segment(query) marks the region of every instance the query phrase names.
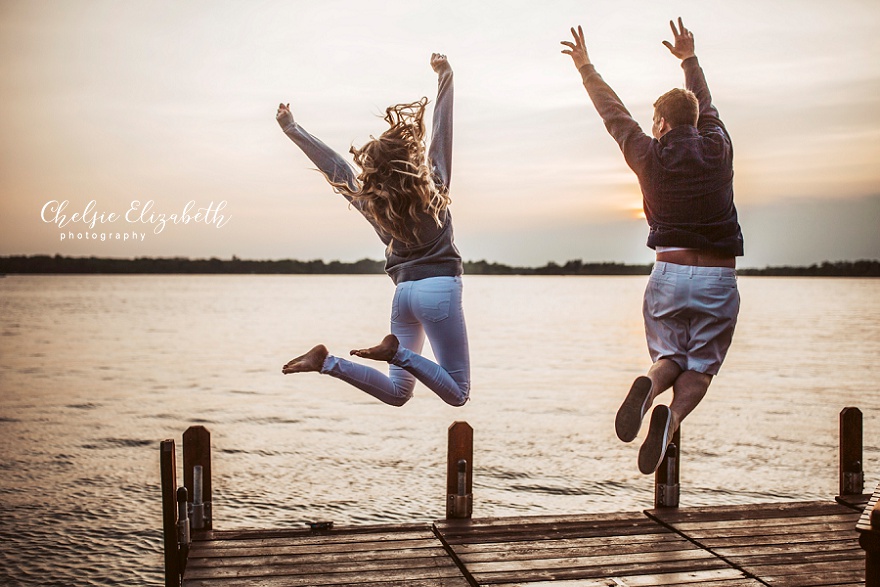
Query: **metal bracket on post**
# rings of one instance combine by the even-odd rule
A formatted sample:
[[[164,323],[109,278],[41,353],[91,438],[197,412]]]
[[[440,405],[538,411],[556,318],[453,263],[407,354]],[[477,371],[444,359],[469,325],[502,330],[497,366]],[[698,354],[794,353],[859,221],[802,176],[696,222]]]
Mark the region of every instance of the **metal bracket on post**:
[[[179,567],[181,576],[185,570],[191,541],[190,530],[190,522],[187,513],[187,490],[184,486],[177,489],[178,520],[177,525],[177,540],[179,552]]]
[[[465,422],[454,422],[448,429],[447,488],[446,519],[464,519],[471,518],[473,507],[472,479],[473,469],[473,429]]]
[[[679,508],[680,494],[679,472],[680,466],[680,427],[674,434],[671,442],[667,449],[660,466],[655,473],[655,491],[654,504],[655,508]]]
[[[468,518],[472,509],[473,494],[467,489],[467,482],[468,464],[465,459],[460,459],[457,464],[457,490],[455,495],[448,496],[453,501],[452,508],[454,518]]]
[[[841,495],[859,495],[862,493],[864,486],[864,475],[863,471],[853,472],[845,472],[843,474],[843,482]],[[861,465],[860,461],[856,461],[854,464]]]
[[[193,468],[193,488],[194,493],[190,514],[191,526],[193,530],[202,530],[205,526],[205,506],[203,500],[203,469],[202,465],[195,465]]]

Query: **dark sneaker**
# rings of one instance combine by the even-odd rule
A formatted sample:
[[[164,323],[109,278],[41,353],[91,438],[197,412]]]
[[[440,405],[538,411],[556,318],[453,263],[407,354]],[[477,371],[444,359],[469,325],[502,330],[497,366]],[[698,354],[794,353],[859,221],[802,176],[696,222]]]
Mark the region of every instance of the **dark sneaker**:
[[[648,434],[639,451],[638,463],[641,473],[648,474],[655,472],[659,466],[665,454],[668,445],[671,440],[672,411],[665,405],[659,405],[652,411]]]
[[[640,429],[644,416],[648,409],[652,386],[651,380],[647,377],[641,376],[635,379],[628,393],[616,415],[615,426],[618,438],[624,442],[630,442],[636,438]]]

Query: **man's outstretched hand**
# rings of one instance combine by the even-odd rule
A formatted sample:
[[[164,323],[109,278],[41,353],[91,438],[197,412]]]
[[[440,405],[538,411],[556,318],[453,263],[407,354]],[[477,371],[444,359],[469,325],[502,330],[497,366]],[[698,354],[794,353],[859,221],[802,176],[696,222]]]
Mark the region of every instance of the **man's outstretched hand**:
[[[572,27],[571,32],[575,42],[563,41],[560,43],[569,49],[563,49],[562,53],[572,57],[575,66],[578,70],[583,66],[591,63],[586,49],[582,27],[579,24],[577,31]]]
[[[674,41],[674,45],[664,39],[663,43],[670,51],[674,56],[682,60],[695,56],[694,45],[694,40],[693,33],[684,26],[680,16],[678,19],[678,28],[677,30],[674,22],[670,20],[670,25],[673,35]]]

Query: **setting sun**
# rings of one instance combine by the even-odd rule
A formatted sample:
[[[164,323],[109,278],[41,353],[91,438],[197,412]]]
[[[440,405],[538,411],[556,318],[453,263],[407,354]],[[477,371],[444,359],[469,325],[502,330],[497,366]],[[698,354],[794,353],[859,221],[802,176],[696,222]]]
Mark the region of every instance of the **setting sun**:
[[[629,205],[626,209],[630,218],[643,220],[646,219],[646,216],[641,202]]]

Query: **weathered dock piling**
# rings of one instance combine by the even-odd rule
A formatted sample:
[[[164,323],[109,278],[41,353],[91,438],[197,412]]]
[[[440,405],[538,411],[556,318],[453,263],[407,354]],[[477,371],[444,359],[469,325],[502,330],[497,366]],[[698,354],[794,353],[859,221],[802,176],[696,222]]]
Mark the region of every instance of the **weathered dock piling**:
[[[183,462],[184,484],[191,499],[189,507],[193,530],[209,530],[213,529],[212,518],[212,488],[210,432],[203,426],[190,426],[183,435]]]
[[[654,508],[643,512],[473,519],[474,431],[465,421],[449,426],[447,444],[446,518],[433,523],[361,526],[334,528],[331,523],[307,529],[220,531],[213,528],[210,434],[203,426],[191,427],[183,436],[183,487],[178,488],[174,440],[164,440],[160,446],[166,586],[179,587],[326,585],[369,587],[458,587],[486,585],[497,587],[539,587],[553,583],[561,586],[598,587],[709,585],[716,587],[775,586],[880,587],[880,485],[872,496],[863,494],[862,413],[849,406],[840,413],[839,491],[836,501],[756,504],[679,509],[679,475],[683,454],[678,431],[655,477]]]
[[[173,439],[162,440],[160,461],[163,503],[163,522],[165,561],[165,587],[179,587],[186,568],[194,532],[199,533],[212,530],[212,501],[210,433],[202,426],[192,426],[186,430],[183,436],[183,466],[184,486],[177,488],[176,447]]]
[[[654,496],[654,508],[660,508],[669,507],[678,508],[680,499],[679,468],[681,440],[680,427],[675,433],[660,466],[655,473]]]
[[[165,587],[179,587],[182,570],[181,560],[182,556],[178,543],[177,529],[176,478],[176,462],[175,445],[173,440],[164,440],[160,446],[160,461],[162,492],[165,575]]]
[[[448,429],[447,474],[447,491],[446,518],[453,519],[471,518],[473,509],[473,495],[472,491],[473,471],[473,429],[467,422],[454,422]]]
[[[862,494],[864,489],[863,456],[863,420],[861,410],[855,407],[846,407],[840,412],[839,419],[839,492],[841,496]]]

